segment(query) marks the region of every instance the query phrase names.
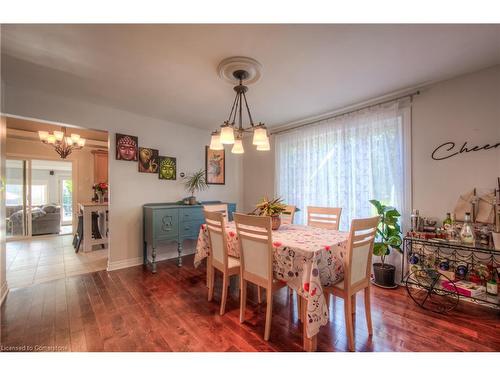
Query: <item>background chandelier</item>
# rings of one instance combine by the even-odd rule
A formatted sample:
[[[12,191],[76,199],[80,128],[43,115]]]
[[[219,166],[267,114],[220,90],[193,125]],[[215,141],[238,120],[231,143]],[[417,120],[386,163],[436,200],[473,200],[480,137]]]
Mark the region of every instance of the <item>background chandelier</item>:
[[[71,154],[73,150],[77,150],[82,149],[86,142],[87,141],[78,134],[73,133],[69,136],[66,135],[66,128],[62,127],[62,131],[55,131],[51,134],[46,131],[38,131],[39,138],[44,144],[48,144],[52,146],[62,159],[64,159]]]
[[[242,137],[245,132],[253,132],[253,140],[252,144],[256,146],[258,151],[266,151],[270,150],[269,138],[267,134],[267,130],[264,124],[260,122],[255,126],[247,100],[246,95],[248,87],[243,85],[243,81],[249,79],[251,80],[255,78],[246,69],[238,69],[231,72],[232,76],[240,83],[234,89],[236,95],[231,107],[231,110],[227,120],[220,126],[220,130],[212,131],[210,146],[210,150],[223,150],[225,144],[233,144],[231,152],[235,154],[243,154],[244,150],[242,142]],[[232,58],[224,60],[219,67],[219,71],[224,69],[227,63],[234,63],[234,59],[238,59],[238,63],[245,63],[258,64],[255,60],[241,57],[239,58]],[[249,120],[250,126],[243,128],[243,112],[246,112]],[[228,73],[226,72],[220,75]]]

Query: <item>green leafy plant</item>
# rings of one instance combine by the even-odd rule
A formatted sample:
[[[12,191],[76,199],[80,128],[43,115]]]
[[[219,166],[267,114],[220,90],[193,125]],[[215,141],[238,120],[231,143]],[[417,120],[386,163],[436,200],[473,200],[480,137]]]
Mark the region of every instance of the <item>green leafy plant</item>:
[[[401,229],[398,221],[401,214],[393,207],[383,205],[379,200],[370,200],[370,203],[376,208],[377,212],[380,217],[380,221],[377,230],[378,235],[373,247],[373,254],[381,257],[382,268],[385,264],[385,257],[390,254],[391,249],[397,250],[398,252],[402,253],[401,246],[402,242],[401,237]]]
[[[279,215],[286,210],[286,204],[283,203],[281,198],[277,198],[270,200],[266,197],[261,200],[256,206],[256,207],[252,213],[261,216],[275,216]]]
[[[206,190],[210,186],[206,183],[205,174],[205,170],[200,170],[184,177],[184,185],[185,189],[191,193],[191,196],[194,196],[195,192]]]

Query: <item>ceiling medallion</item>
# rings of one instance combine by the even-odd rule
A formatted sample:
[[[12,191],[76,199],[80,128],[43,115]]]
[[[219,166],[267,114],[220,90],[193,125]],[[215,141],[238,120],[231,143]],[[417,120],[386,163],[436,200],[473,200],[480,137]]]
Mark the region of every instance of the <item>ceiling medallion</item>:
[[[269,138],[264,123],[255,124],[251,114],[246,95],[248,88],[245,84],[251,84],[257,82],[260,78],[262,74],[262,65],[253,59],[246,57],[231,57],[223,60],[219,65],[218,70],[219,76],[223,79],[231,83],[238,84],[233,88],[236,94],[232,104],[230,114],[220,127],[220,130],[215,130],[211,136],[210,149],[215,150],[223,150],[225,144],[233,144],[231,152],[237,154],[243,154],[244,152],[242,141],[243,132],[253,132],[253,140],[252,144],[255,145],[258,151],[266,151],[270,150]],[[243,115],[244,111],[248,117],[250,125],[246,127],[243,126]]]

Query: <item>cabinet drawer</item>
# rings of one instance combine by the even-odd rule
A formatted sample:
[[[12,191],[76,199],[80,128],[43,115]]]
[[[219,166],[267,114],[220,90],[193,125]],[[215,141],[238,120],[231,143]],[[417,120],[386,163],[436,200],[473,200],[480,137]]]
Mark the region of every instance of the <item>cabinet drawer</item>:
[[[195,239],[198,237],[199,233],[200,227],[204,222],[203,220],[195,220],[193,221],[188,221],[181,223],[180,230],[181,237],[186,238],[191,238]]]
[[[178,209],[159,209],[154,211],[153,217],[154,225],[154,240],[163,239],[174,239],[178,238],[179,228]]]
[[[204,221],[204,217],[203,212],[201,207],[195,207],[191,208],[184,208],[179,210],[180,221],[184,222],[193,221]]]

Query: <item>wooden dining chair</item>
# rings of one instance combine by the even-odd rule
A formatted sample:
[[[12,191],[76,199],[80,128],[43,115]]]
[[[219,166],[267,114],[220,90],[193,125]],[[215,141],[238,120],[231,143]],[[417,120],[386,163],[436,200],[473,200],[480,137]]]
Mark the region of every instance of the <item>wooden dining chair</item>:
[[[287,286],[284,282],[274,279],[273,274],[273,251],[271,225],[271,218],[263,216],[246,215],[235,213],[235,219],[236,227],[240,248],[240,258],[241,268],[240,287],[241,291],[240,302],[240,322],[243,323],[245,319],[247,282],[255,284],[259,288],[264,288],[266,291],[266,318],[264,338],[268,342],[270,335],[272,312],[273,292]]]
[[[379,217],[374,217],[363,219],[356,219],[352,220],[349,236],[347,242],[347,249],[344,261],[344,280],[332,286],[324,287],[325,298],[328,302],[330,293],[344,299],[344,306],[346,330],[348,339],[348,346],[350,351],[354,351],[354,330],[353,321],[356,310],[356,293],[360,291],[364,290],[365,311],[368,331],[371,337],[373,333],[371,316],[370,285],[370,279],[372,263],[372,252],[377,228],[379,221]]]
[[[281,215],[281,223],[284,224],[293,224],[293,221],[296,209],[296,206],[292,205],[287,205],[285,210]]]
[[[215,268],[222,272],[223,276],[222,294],[220,311],[220,315],[224,315],[229,285],[229,277],[235,275],[240,275],[240,263],[239,259],[229,256],[227,250],[227,240],[224,222],[223,214],[219,212],[212,212],[204,210],[206,225],[208,230],[208,234],[210,249],[209,258],[207,263],[208,295],[208,301],[212,301],[214,292]]]
[[[342,209],[337,207],[333,208],[327,207],[321,207],[307,206],[307,225],[309,226],[328,229],[337,230],[339,229],[340,220]]]
[[[226,219],[227,221],[228,215],[228,205],[226,204],[208,204],[203,206],[204,210],[207,211],[214,212],[218,212],[223,213],[223,215]]]

